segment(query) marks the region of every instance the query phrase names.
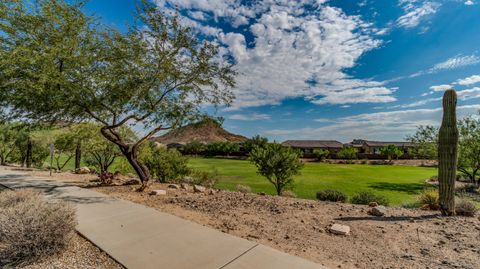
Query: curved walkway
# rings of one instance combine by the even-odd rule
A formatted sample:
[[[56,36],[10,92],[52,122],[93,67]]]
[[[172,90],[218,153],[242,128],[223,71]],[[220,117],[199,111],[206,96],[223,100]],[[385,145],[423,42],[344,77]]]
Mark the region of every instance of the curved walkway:
[[[81,188],[45,178],[32,177],[21,171],[8,170],[0,166],[0,183],[10,188],[32,188],[42,191],[51,199],[59,199],[73,203],[76,207],[78,220],[77,231],[108,254],[119,263],[130,269],[166,268],[171,269],[271,269],[319,269],[324,267],[306,260],[281,252],[260,244],[226,234],[218,231],[145,206],[118,199],[90,190]]]

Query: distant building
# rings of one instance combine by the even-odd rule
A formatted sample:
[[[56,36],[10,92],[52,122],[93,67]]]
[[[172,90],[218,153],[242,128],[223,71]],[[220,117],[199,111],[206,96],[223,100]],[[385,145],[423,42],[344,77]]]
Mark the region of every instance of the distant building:
[[[372,141],[360,139],[354,139],[353,141],[345,145],[348,146],[353,147],[358,149],[358,153],[361,154],[365,154],[380,155],[381,153],[381,149],[390,145],[393,145],[397,147],[403,151],[405,155],[408,155],[410,149],[414,147],[414,144],[413,144],[409,142],[405,142],[401,141],[401,142],[378,141]]]
[[[341,150],[343,146],[341,142],[334,140],[287,140],[282,143],[282,145],[301,150],[305,157],[313,157],[313,150],[318,149],[329,150],[330,154],[334,154]]]

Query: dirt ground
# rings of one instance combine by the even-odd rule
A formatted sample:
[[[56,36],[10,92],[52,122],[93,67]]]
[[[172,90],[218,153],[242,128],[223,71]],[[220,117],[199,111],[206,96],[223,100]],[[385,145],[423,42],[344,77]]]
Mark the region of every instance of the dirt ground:
[[[480,268],[480,221],[478,216],[473,218],[463,217],[442,217],[436,212],[397,208],[389,208],[385,217],[374,217],[367,214],[368,206],[314,201],[283,197],[263,196],[256,194],[209,190],[205,193],[194,193],[190,190],[170,189],[164,184],[155,183],[142,193],[134,192],[132,186],[98,187],[94,190],[119,198],[142,204],[219,230],[226,233],[252,240],[333,268]],[[341,236],[330,233],[329,228],[334,222],[350,226],[352,233],[348,236]],[[55,174],[58,179],[67,179],[71,182],[88,182],[90,178],[85,176],[78,177],[69,173]],[[149,195],[149,191],[156,189],[167,189],[167,196]]]

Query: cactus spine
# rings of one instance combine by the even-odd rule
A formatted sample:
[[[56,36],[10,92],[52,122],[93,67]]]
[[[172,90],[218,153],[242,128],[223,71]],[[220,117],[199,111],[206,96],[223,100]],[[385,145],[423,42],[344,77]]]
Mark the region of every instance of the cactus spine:
[[[457,167],[457,155],[458,133],[456,118],[456,112],[457,96],[455,90],[451,89],[445,92],[443,98],[443,115],[442,124],[439,131],[438,165],[439,195],[439,202],[441,211],[443,215],[451,216],[455,214],[455,204],[454,191]]]

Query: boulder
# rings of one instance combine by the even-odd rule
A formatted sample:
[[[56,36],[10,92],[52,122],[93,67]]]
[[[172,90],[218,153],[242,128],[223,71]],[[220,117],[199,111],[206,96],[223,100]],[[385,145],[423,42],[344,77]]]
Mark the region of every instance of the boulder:
[[[78,174],[89,174],[91,172],[89,168],[87,167],[82,167],[76,170],[77,175]]]
[[[153,190],[148,194],[151,195],[165,195],[167,194],[166,190]]]
[[[186,190],[190,190],[190,185],[186,183],[181,183],[180,186],[180,188]]]
[[[194,185],[193,188],[194,192],[197,192],[202,193],[206,191],[206,188],[202,186],[198,185]]]
[[[350,227],[346,225],[337,224],[333,224],[329,229],[331,233],[339,235],[349,235],[350,233]]]
[[[178,189],[181,187],[179,185],[175,184],[169,184],[167,187],[171,189]]]
[[[383,206],[375,206],[377,207],[372,207],[368,212],[369,215],[378,216],[384,216],[386,212],[386,208]]]
[[[376,202],[370,202],[369,205],[369,207],[377,207],[378,205],[378,203]]]

